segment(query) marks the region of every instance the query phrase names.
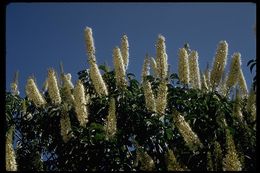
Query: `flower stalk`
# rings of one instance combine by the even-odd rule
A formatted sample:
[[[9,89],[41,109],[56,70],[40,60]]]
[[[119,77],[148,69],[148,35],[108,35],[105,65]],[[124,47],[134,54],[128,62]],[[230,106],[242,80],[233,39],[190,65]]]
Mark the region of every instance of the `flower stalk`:
[[[188,85],[190,81],[189,65],[188,58],[188,54],[186,50],[184,49],[186,48],[181,48],[179,51],[179,60],[178,71],[180,82],[184,84],[184,85]]]
[[[29,77],[31,78],[28,78],[25,90],[26,92],[26,94],[29,100],[31,100],[36,106],[37,107],[41,107],[46,104],[46,102],[44,98],[39,91],[33,78]]]
[[[126,84],[125,74],[125,70],[123,61],[120,49],[117,46],[115,49],[114,47],[113,54],[114,65],[115,71],[115,75],[117,87],[121,89],[124,88],[125,88]]]
[[[219,85],[220,81],[226,65],[228,50],[228,45],[226,41],[220,41],[217,49],[213,65],[213,67],[210,74],[210,81],[211,85],[213,88],[214,89]]]
[[[78,80],[74,89],[74,93],[75,103],[75,110],[77,118],[80,124],[80,126],[85,127],[88,122],[87,102],[86,98],[85,91],[84,87],[81,81],[79,80]]]
[[[196,51],[192,51],[189,55],[189,68],[190,78],[190,82],[193,88],[197,89],[201,89],[201,84],[200,73],[198,61],[198,52]]]
[[[164,38],[161,34],[160,36],[159,34],[156,46],[156,57],[157,71],[158,77],[161,79],[165,79],[167,76],[168,67],[166,50],[165,41],[165,36]]]
[[[127,70],[129,61],[129,46],[128,39],[127,35],[123,35],[122,39],[121,40],[121,47],[122,57],[125,69],[126,70]]]

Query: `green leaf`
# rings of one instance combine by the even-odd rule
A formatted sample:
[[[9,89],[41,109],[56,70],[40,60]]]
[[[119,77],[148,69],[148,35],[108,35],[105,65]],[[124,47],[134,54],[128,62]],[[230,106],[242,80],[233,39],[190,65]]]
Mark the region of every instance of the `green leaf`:
[[[173,138],[173,133],[172,129],[168,128],[167,130],[166,128],[166,135],[168,140],[172,140]]]
[[[255,61],[252,65],[251,63],[250,70],[251,74],[253,69],[256,64],[256,63]]]
[[[248,66],[252,63],[257,61],[254,59],[250,59],[252,60],[248,61],[247,66]]]
[[[99,65],[99,69],[103,70],[106,74],[109,70],[109,67],[105,65]]]
[[[127,77],[128,77],[130,81],[132,79],[131,76],[134,78],[135,78],[135,75],[132,73],[127,73]]]

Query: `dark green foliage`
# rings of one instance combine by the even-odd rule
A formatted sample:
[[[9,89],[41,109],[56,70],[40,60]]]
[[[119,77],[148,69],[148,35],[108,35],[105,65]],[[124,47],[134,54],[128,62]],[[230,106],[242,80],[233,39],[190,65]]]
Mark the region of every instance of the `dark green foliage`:
[[[256,59],[252,59],[248,61],[247,66],[251,67],[250,68],[250,69],[251,74],[254,68],[255,66],[256,68],[257,63]],[[256,91],[256,74],[253,79],[253,86],[255,93]]]
[[[178,85],[178,78],[177,74],[173,74],[169,77],[172,83],[168,85],[167,109],[164,115],[160,117],[154,112],[149,112],[146,108],[142,86],[135,78],[135,74],[127,73],[128,84],[127,88],[123,90],[118,90],[115,83],[114,71],[110,71],[105,65],[100,67],[104,72],[103,77],[108,88],[109,96],[99,97],[96,93],[90,79],[88,70],[79,71],[78,75],[91,99],[88,105],[89,119],[86,128],[80,127],[73,107],[68,112],[71,122],[73,137],[65,144],[60,133],[60,126],[61,106],[54,106],[50,104],[43,108],[36,108],[32,102],[6,92],[6,129],[15,124],[18,143],[16,149],[17,162],[19,170],[34,170],[87,171],[117,171],[122,170],[127,171],[140,170],[141,163],[136,161],[136,149],[137,145],[142,147],[150,155],[154,162],[156,170],[165,171],[167,170],[165,155],[168,149],[172,150],[179,164],[189,170],[207,170],[207,153],[210,152],[213,163],[213,169],[217,170],[221,170],[221,163],[220,158],[225,155],[225,130],[224,119],[226,120],[228,127],[233,135],[237,150],[244,159],[244,166],[243,170],[255,170],[256,166],[256,132],[253,127],[254,123],[248,123],[246,117],[244,122],[241,122],[232,115],[234,101],[231,101],[215,92],[206,92],[199,90],[191,89]],[[172,114],[173,108],[181,113],[202,142],[203,147],[195,151],[191,151],[186,145],[184,140],[174,124]],[[105,121],[108,114],[109,100],[112,96],[116,101],[117,131],[115,137],[107,140],[104,128]],[[152,76],[147,76],[147,80],[150,81],[155,92],[160,81]],[[217,141],[222,149],[222,155],[214,151]],[[245,118],[248,113],[244,108],[246,100],[243,100],[241,105]],[[22,101],[25,101],[27,106],[26,113],[22,111]],[[27,120],[23,118],[31,113],[32,118]],[[49,100],[47,92],[44,97]]]

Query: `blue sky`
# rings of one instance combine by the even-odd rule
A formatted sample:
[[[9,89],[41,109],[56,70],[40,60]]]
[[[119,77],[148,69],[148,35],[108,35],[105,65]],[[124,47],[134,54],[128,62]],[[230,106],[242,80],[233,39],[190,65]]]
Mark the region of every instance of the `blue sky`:
[[[168,56],[168,61],[171,66],[171,72],[177,72],[178,56],[178,49],[182,47],[186,41],[190,44],[191,49],[198,51],[200,69],[204,70],[208,61],[211,68],[218,42],[225,39],[229,45],[229,51],[227,68],[228,70],[232,54],[237,51],[241,53],[242,63],[242,67],[249,89],[252,82],[253,76],[246,65],[249,60],[256,57],[256,37],[253,29],[256,23],[256,5],[253,3],[12,3],[7,6],[6,13],[6,90],[9,90],[15,71],[19,69],[19,90],[24,97],[24,90],[27,78],[31,75],[35,76],[37,80],[37,84],[40,90],[47,75],[47,68],[52,67],[59,71],[59,61],[63,62],[65,72],[71,73],[73,82],[77,80],[77,72],[84,69],[88,68],[85,42],[84,41],[84,30],[87,25],[92,28],[95,42],[96,52],[96,56],[98,64],[106,63],[113,69],[113,60],[112,56],[113,48],[120,45],[122,34],[128,35],[130,49],[129,51],[130,55],[128,72],[134,73],[139,80],[145,53],[155,57],[155,44],[159,33],[166,37],[166,49]]]

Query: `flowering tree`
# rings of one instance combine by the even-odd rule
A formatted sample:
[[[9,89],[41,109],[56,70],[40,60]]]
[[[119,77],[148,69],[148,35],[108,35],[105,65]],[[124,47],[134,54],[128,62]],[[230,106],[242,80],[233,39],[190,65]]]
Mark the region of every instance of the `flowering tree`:
[[[224,73],[228,52],[228,45],[226,41],[220,41],[213,64],[211,69],[207,68],[204,73],[199,69],[198,52],[194,50],[188,51],[187,45],[179,50],[179,57],[178,74],[170,72],[168,66],[165,39],[162,35],[158,36],[155,59],[146,54],[140,83],[135,79],[135,75],[127,72],[129,60],[129,47],[128,38],[125,34],[122,38],[120,47],[115,47],[113,53],[114,69],[110,71],[107,66],[97,66],[92,28],[86,27],[85,36],[89,68],[78,72],[79,78],[75,86],[71,81],[71,75],[64,72],[62,67],[59,77],[54,69],[49,69],[47,78],[42,91],[38,89],[34,77],[29,77],[26,86],[26,98],[20,98],[18,88],[18,73],[11,85],[12,91],[6,93],[6,170],[55,170],[64,171],[68,170],[93,171],[143,170],[148,171],[156,170],[163,171],[194,170],[256,170],[256,103],[254,90],[248,92],[241,66],[241,53],[234,53],[228,74]]]

